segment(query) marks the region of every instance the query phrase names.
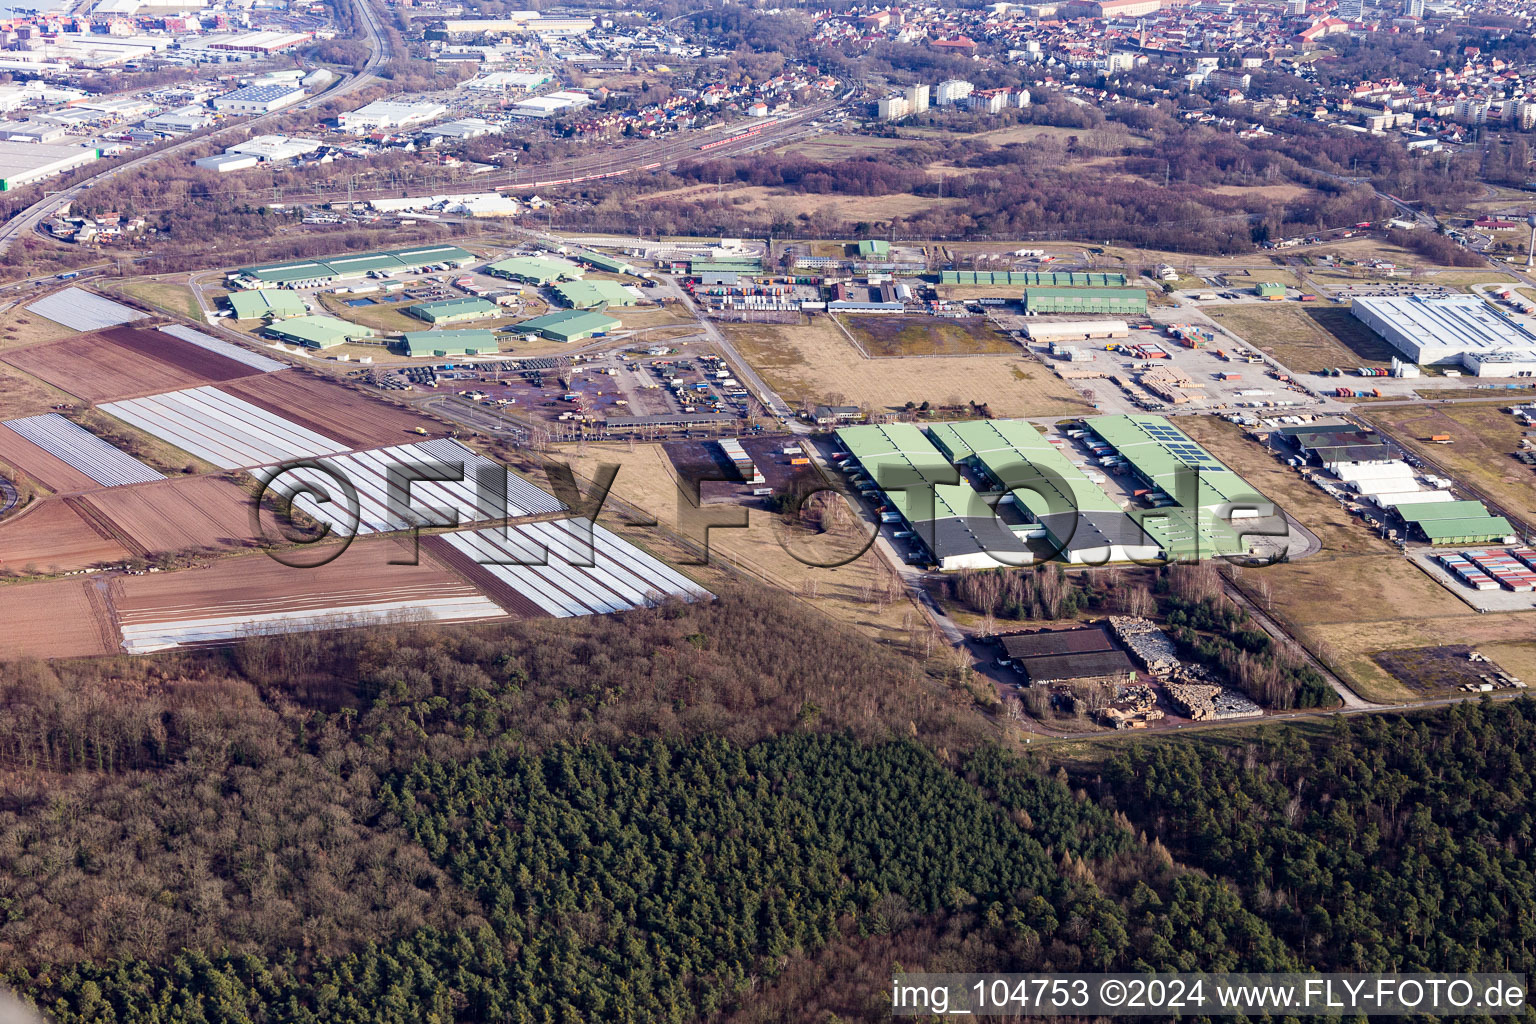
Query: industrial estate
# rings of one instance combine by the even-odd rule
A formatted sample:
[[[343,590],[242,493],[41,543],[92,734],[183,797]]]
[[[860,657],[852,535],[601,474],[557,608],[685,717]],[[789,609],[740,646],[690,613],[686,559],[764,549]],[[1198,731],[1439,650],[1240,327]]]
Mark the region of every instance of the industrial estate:
[[[71,0],[0,24],[0,587],[0,978],[59,1024],[177,1020],[868,1020],[892,1014],[903,970],[1123,970],[1532,971],[1533,835],[1522,752],[1536,732],[1536,424],[1536,11],[1520,1],[1224,3],[1112,0],[906,8],[659,4],[513,11],[480,2]]]

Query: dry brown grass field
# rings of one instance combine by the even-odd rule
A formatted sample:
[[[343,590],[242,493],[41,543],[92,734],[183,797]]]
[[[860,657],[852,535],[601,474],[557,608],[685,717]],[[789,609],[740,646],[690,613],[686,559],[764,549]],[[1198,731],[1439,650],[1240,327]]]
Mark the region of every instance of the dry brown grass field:
[[[1388,366],[1393,353],[1390,347],[1350,313],[1347,306],[1326,302],[1306,303],[1284,301],[1207,307],[1204,311],[1213,321],[1229,329],[1250,344],[1272,355],[1288,368],[1300,372],[1314,372],[1331,367],[1349,368],[1364,365]]]
[[[1038,362],[1015,355],[947,356],[870,359],[863,357],[830,319],[820,317],[805,325],[721,325],[728,335],[767,382],[789,402],[824,401],[830,396],[841,395],[847,402],[881,411],[902,408],[906,402],[944,404],[974,402],[988,405],[995,416],[1069,416],[1091,412],[1089,403]]]
[[[0,314],[0,351],[66,338],[79,333],[28,311],[21,305],[17,305]]]
[[[1482,644],[1504,643],[1536,632],[1536,613],[1478,614],[1351,517],[1339,504],[1278,461],[1234,426],[1212,416],[1179,417],[1178,425],[1318,536],[1323,550],[1296,562],[1241,572],[1240,585],[1247,595],[1286,625],[1300,641],[1366,699],[1384,702],[1411,700],[1416,696],[1371,659],[1376,652],[1457,643]]]
[[[19,369],[6,365],[0,365],[0,420],[47,413],[56,405],[79,405],[78,400],[58,388],[54,387]]]
[[[981,317],[950,319],[880,315],[837,317],[838,321],[872,356],[881,357],[1018,353],[1019,346],[1000,333]]]

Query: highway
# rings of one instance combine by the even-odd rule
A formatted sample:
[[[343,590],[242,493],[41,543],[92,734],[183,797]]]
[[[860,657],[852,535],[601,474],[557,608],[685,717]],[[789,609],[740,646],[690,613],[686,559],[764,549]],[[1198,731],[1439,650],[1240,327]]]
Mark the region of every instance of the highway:
[[[0,255],[4,254],[19,239],[32,232],[62,205],[75,199],[98,184],[109,181],[120,175],[187,151],[203,142],[237,130],[255,134],[257,129],[292,111],[289,107],[194,134],[171,146],[151,152],[102,171],[60,191],[49,194],[0,226]],[[327,100],[343,97],[369,85],[378,79],[377,71],[390,57],[389,46],[380,26],[377,13],[367,0],[355,0],[367,37],[371,56],[359,73],[319,95]]]

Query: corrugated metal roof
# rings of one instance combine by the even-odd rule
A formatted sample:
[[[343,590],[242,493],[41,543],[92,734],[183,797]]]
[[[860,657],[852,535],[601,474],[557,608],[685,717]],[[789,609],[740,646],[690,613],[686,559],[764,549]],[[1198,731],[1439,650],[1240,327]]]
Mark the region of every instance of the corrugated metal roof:
[[[1416,527],[1431,541],[1479,542],[1497,540],[1513,535],[1514,531],[1508,520],[1501,516],[1483,516],[1470,518],[1448,519],[1415,522]]]
[[[1489,513],[1482,501],[1470,500],[1461,501],[1399,504],[1396,508],[1396,513],[1408,522],[1423,522],[1439,520],[1488,517]]]

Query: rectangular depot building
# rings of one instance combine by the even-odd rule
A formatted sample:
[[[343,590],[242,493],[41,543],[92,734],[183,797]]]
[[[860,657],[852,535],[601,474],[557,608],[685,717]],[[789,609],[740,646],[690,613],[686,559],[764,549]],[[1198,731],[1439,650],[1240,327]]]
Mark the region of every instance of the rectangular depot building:
[[[572,342],[603,334],[622,325],[619,320],[596,312],[569,310],[551,313],[516,324],[511,329],[519,333],[539,335],[547,339],[562,342]]]
[[[436,357],[482,355],[494,354],[499,350],[494,331],[486,329],[462,329],[407,332],[403,335],[404,352],[410,357]]]
[[[460,268],[477,260],[474,254],[454,245],[426,245],[407,248],[348,254],[259,265],[240,268],[229,275],[229,284],[239,289],[276,288],[317,288],[345,279],[370,276],[388,276],[421,272],[435,267]]]
[[[1476,295],[1455,295],[1372,296],[1355,298],[1351,305],[1352,314],[1384,339],[1408,361],[1423,365],[1459,366],[1473,375],[1495,377],[1536,375],[1536,333]]]
[[[406,313],[432,324],[447,324],[468,322],[498,316],[502,310],[496,304],[485,299],[474,297],[462,297],[415,304],[404,308]]]
[[[308,315],[275,321],[263,329],[264,334],[276,339],[320,350],[332,348],[354,341],[373,337],[376,333],[373,329],[326,315]]]

